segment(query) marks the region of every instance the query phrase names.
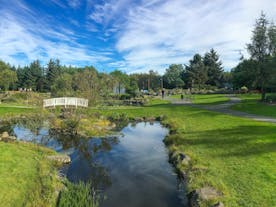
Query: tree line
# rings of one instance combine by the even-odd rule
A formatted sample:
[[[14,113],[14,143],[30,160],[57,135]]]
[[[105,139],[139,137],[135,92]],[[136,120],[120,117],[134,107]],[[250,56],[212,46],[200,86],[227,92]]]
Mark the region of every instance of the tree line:
[[[118,70],[116,70],[108,74],[100,72],[92,66],[80,67],[62,66],[59,60],[50,59],[46,66],[42,67],[39,60],[36,60],[24,67],[15,67],[0,61],[0,73],[2,78],[0,80],[0,87],[4,90],[32,89],[32,91],[45,92],[50,92],[54,95],[75,95],[79,93],[87,93],[87,96],[92,93],[104,96],[113,92],[114,87],[123,87],[127,93],[132,97],[136,95],[138,91],[144,90],[157,92],[163,88],[171,89],[176,88],[186,88],[198,86],[203,89],[206,84],[217,87],[222,87],[224,82],[222,64],[216,51],[212,49],[202,57],[197,53],[191,61],[189,65],[173,64],[168,67],[164,75],[160,75],[158,72],[151,70],[147,73],[137,73],[129,75]]]

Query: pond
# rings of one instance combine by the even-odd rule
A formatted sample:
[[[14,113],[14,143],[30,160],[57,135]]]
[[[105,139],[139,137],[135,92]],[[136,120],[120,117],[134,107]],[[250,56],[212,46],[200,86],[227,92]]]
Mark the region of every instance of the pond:
[[[164,138],[169,131],[157,122],[152,123],[144,122],[134,124],[130,124],[122,129],[119,135],[102,138],[93,138],[87,139],[79,137],[59,136],[53,134],[45,127],[38,128],[31,130],[25,127],[17,125],[12,129],[17,138],[23,140],[38,142],[59,152],[69,154],[73,163],[62,168],[62,173],[72,182],[84,181],[85,182],[91,182],[93,187],[103,196],[100,203],[100,207],[171,207],[186,206],[185,188],[183,182],[178,179],[173,167],[168,161],[168,152],[163,142]]]

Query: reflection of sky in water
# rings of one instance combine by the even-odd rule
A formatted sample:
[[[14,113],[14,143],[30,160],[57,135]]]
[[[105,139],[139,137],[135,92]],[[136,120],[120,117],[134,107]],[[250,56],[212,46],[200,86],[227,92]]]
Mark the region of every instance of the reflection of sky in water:
[[[35,133],[21,126],[14,126],[14,132],[19,139],[30,141],[36,141],[60,152],[69,154],[73,162],[68,166],[64,167],[63,173],[67,174],[67,178],[74,182],[81,180],[92,182],[95,188],[104,192],[107,197],[100,205],[104,207],[148,207],[172,207],[183,206],[185,192],[182,192],[183,188],[178,189],[179,183],[177,177],[168,161],[168,153],[162,141],[169,131],[158,123],[139,123],[137,124],[130,124],[121,131],[123,135],[118,137],[96,138],[86,139],[79,137],[73,137],[53,135],[50,136],[47,128],[40,128]]]

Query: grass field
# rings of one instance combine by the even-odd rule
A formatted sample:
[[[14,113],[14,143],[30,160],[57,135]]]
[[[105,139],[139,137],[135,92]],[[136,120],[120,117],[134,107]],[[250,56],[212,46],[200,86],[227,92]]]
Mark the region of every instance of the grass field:
[[[15,115],[31,112],[33,112],[37,109],[31,108],[27,108],[15,106],[9,106],[0,104],[0,116],[4,116]]]
[[[12,143],[8,143],[0,142],[0,202],[0,206],[7,207],[36,206],[46,207],[47,206],[55,206],[56,198],[54,193],[58,183],[56,174],[51,163],[44,158],[45,154],[53,153],[52,151],[45,148],[38,147],[32,144]]]
[[[243,94],[239,95],[236,95],[241,98],[242,102],[237,104],[233,106],[232,105],[232,109],[249,113],[259,115],[267,116],[272,117],[276,117],[276,105],[268,105],[270,104],[260,102],[261,96],[260,94]]]
[[[177,149],[189,155],[193,161],[193,168],[189,174],[188,185],[189,190],[194,189],[208,185],[216,188],[223,192],[223,196],[222,200],[226,206],[236,207],[245,206],[276,206],[276,199],[274,195],[276,191],[276,155],[275,151],[276,147],[276,127],[272,124],[253,121],[246,119],[235,117],[193,108],[185,106],[163,105],[157,105],[141,108],[137,108],[129,110],[124,109],[110,110],[103,110],[102,114],[109,115],[116,113],[123,113],[127,116],[131,117],[158,116],[162,114],[167,117],[166,121],[175,132],[169,139]],[[94,113],[94,110],[89,111]]]
[[[192,103],[196,104],[211,105],[221,104],[226,102],[229,101],[229,98],[224,95],[226,94],[195,94],[193,95],[192,96]]]
[[[229,98],[224,95],[226,94],[194,94],[192,95],[184,95],[185,100],[186,99],[190,99],[191,100],[193,104],[208,105],[212,105],[221,104],[226,102],[229,101]],[[182,98],[181,97],[181,95],[177,94],[179,95],[173,95],[169,96],[169,98],[178,99]]]

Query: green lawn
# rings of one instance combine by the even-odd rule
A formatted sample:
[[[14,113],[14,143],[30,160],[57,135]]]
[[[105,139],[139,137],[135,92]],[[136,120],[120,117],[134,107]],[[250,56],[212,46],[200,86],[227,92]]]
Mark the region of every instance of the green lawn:
[[[38,147],[32,144],[12,143],[8,143],[0,142],[0,206],[10,207],[33,206],[54,206],[55,204],[56,197],[54,193],[58,182],[55,172],[51,163],[45,159],[45,154],[53,153],[53,152],[45,148]]]
[[[224,95],[226,94],[195,94],[193,95],[192,96],[192,103],[196,104],[213,105],[225,103],[225,102],[229,101],[229,98]]]
[[[274,124],[259,122],[237,117],[230,116],[185,106],[165,105],[158,105],[141,108],[137,108],[130,110],[121,109],[113,110],[102,110],[102,114],[109,115],[116,113],[123,113],[127,116],[131,117],[158,116],[162,114],[166,116],[166,121],[175,133],[170,136],[169,140],[177,149],[189,155],[192,159],[193,167],[189,174],[188,185],[189,190],[209,185],[223,192],[223,198],[219,199],[224,202],[225,206],[237,207],[244,206],[259,206],[266,207],[276,206],[276,199],[275,195],[276,189],[276,155],[275,151],[276,147],[276,128]],[[89,111],[94,113],[94,110]]]
[[[168,104],[171,102],[167,100],[164,100],[155,98],[151,99],[150,99],[148,103],[145,105],[150,106],[157,105]]]
[[[33,108],[26,108],[16,107],[18,106],[14,107],[1,104],[0,105],[0,116],[3,115],[7,116],[8,115],[16,115],[24,113],[32,112],[36,110]]]
[[[268,105],[270,104],[260,102],[261,96],[260,94],[241,94],[236,96],[240,97],[242,99],[241,103],[235,104],[237,105],[232,106],[232,109],[249,113],[258,115],[262,115],[272,117],[276,117],[276,105]]]
[[[225,103],[225,102],[229,101],[229,98],[224,95],[226,94],[194,94],[192,95],[184,95],[184,98],[187,99],[191,99],[191,100],[193,104],[208,105],[213,105]],[[179,94],[177,95],[173,95],[169,96],[169,98],[176,99],[181,99],[181,95]]]

